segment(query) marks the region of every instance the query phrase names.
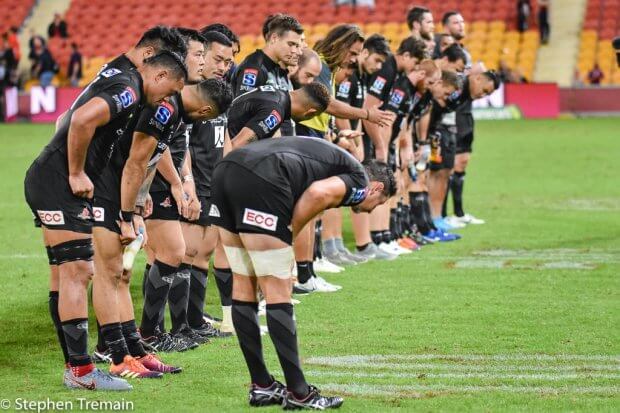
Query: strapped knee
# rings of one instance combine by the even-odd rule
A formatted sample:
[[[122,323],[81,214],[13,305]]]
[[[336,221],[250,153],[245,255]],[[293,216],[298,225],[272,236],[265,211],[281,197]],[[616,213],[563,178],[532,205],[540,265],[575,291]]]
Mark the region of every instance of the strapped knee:
[[[289,246],[284,248],[262,251],[247,251],[250,257],[257,276],[273,276],[282,279],[290,278],[292,275],[296,275],[296,268],[294,254],[292,247]]]
[[[248,251],[243,248],[224,246],[225,253],[230,264],[231,269],[235,274],[249,276],[256,276]]]
[[[55,265],[59,265],[70,262],[81,261],[92,261],[93,257],[93,248],[91,239],[78,239],[59,244],[50,248],[52,254],[55,259]]]
[[[48,262],[50,266],[54,265],[58,265],[57,260],[54,254],[52,247],[49,246],[45,246],[46,250],[48,259]]]

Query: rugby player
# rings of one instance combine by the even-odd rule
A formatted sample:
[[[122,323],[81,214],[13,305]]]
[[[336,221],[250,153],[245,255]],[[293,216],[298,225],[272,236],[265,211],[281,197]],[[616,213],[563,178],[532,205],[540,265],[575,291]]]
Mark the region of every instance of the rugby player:
[[[462,199],[466,169],[470,159],[473,148],[474,130],[474,120],[472,114],[472,100],[465,100],[462,107],[459,107],[455,112],[455,121],[457,130],[456,141],[456,153],[454,165],[454,170],[450,178],[450,183],[449,187],[453,200],[455,217],[447,222],[450,224],[458,223],[465,224],[484,224],[484,220],[477,218],[471,214],[465,213]],[[463,47],[462,43],[466,33],[466,29],[465,22],[461,14],[455,11],[451,11],[444,15],[442,20],[445,32],[450,34],[461,47]],[[471,57],[465,48],[463,48],[467,56],[466,67],[467,71],[472,70],[472,73],[479,73],[480,68],[476,67],[472,67]]]
[[[338,83],[336,89],[336,98],[354,107],[362,108],[364,104],[366,85],[363,81],[379,70],[391,54],[387,40],[379,34],[373,34],[365,40],[362,50],[350,74],[343,81]],[[323,233],[323,251],[328,260],[338,265],[350,263],[350,261],[361,262],[371,259],[383,260],[396,258],[396,256],[378,249],[370,238],[369,217],[367,213],[356,213],[351,214],[352,225],[357,251],[353,254],[344,246],[341,228],[335,230],[332,238],[328,227]],[[356,119],[341,119],[335,118],[335,126],[341,130],[361,130],[361,123]],[[359,142],[356,149],[361,149],[360,160],[363,160],[363,143]],[[299,282],[302,283],[301,276]]]
[[[293,16],[279,14],[268,16],[263,26],[263,35],[267,44],[262,50],[258,49],[253,53],[247,56],[242,63],[238,66],[232,84],[236,97],[261,86],[270,86],[277,90],[291,91],[293,87],[288,77],[288,72],[285,67],[297,65],[298,60],[302,50],[302,41],[303,27]],[[283,130],[286,134],[294,134],[293,125],[290,119],[284,119]]]
[[[455,118],[451,113],[479,98],[487,96],[498,88],[500,84],[499,80],[495,72],[488,71],[481,73],[468,75],[465,79],[461,93],[455,95],[449,99],[445,108],[438,105],[433,105],[429,130],[430,135],[435,135],[438,141],[431,156],[430,168],[431,172],[429,176],[428,187],[431,211],[434,225],[441,230],[449,230],[452,226],[444,224],[441,212],[448,187],[448,183],[451,171],[454,166],[458,128]]]
[[[237,35],[227,26],[221,23],[216,23],[205,26],[201,29],[200,33],[204,34],[208,32],[217,32],[223,34],[232,42],[233,46],[233,57],[236,57],[240,50],[240,41]],[[232,83],[232,78],[236,70],[236,66],[234,60],[225,75],[225,79],[228,83]]]
[[[342,206],[355,206],[357,210],[370,211],[395,193],[394,177],[384,164],[371,162],[363,166],[348,153],[332,144],[321,140],[289,137],[282,139],[267,139],[233,151],[217,164],[213,178],[213,216],[215,225],[219,226],[224,247],[233,272],[233,320],[239,343],[247,364],[252,382],[249,397],[250,406],[259,406],[281,404],[286,408],[307,408],[322,409],[339,407],[343,402],[343,398],[322,396],[317,388],[307,383],[300,365],[297,342],[296,326],[291,298],[290,279],[294,266],[293,240],[314,216],[326,209]],[[266,311],[270,337],[275,346],[286,381],[286,388],[269,373],[263,359],[257,311],[257,288],[261,289],[267,302]]]
[[[411,36],[417,39],[420,39],[424,41],[429,41],[433,40],[434,28],[434,22],[432,13],[428,8],[417,6],[415,6],[409,10],[406,17],[407,25],[411,32]],[[426,49],[431,53],[434,49]]]
[[[199,219],[193,221],[183,220],[181,225],[186,245],[186,250],[183,262],[189,269],[191,275],[190,280],[189,300],[187,304],[187,321],[190,328],[204,336],[210,337],[229,336],[233,331],[230,313],[232,286],[232,274],[220,244],[218,231],[211,225],[209,217],[212,173],[216,163],[223,157],[225,151],[229,150],[230,140],[226,132],[227,120],[225,113],[221,113],[217,118],[194,123],[189,133],[189,159],[191,159],[191,175],[184,178],[193,182],[201,207]],[[202,32],[207,42],[206,63],[203,78],[223,78],[233,63],[234,44],[217,32]],[[214,273],[223,309],[223,320],[221,326],[223,332],[214,328],[212,323],[213,319],[204,312],[210,258],[215,250]],[[212,321],[207,322],[204,317]]]
[[[122,262],[123,246],[134,240],[140,233],[148,240],[141,214],[151,180],[154,175],[156,164],[178,131],[184,129],[186,122],[211,118],[226,110],[232,98],[232,92],[222,80],[208,80],[196,85],[183,86],[183,81],[187,76],[187,70],[184,62],[179,57],[175,58],[179,89],[176,94],[158,106],[145,108],[141,113],[135,129],[121,138],[112,156],[112,161],[98,180],[94,204],[101,212],[101,217],[95,220],[95,226],[93,230],[95,266],[95,275],[93,285],[93,302],[105,341],[111,351],[112,363],[110,369],[111,374],[127,377],[153,377],[153,372],[175,372],[174,368],[164,365],[154,356],[145,352],[140,342],[140,335],[137,331],[129,288],[129,273],[123,271]],[[156,261],[149,274],[149,281],[157,286],[155,274],[159,276],[158,283],[169,283],[164,278],[173,278],[170,288],[172,294],[177,278],[188,279],[189,273],[172,267],[173,263],[167,264]],[[150,179],[143,185],[148,168]]]
[[[417,66],[425,58],[425,44],[420,40],[410,36],[402,41],[395,55],[389,58],[381,68],[369,78],[367,93],[364,104],[364,108],[379,106],[385,109],[397,109],[390,105],[390,93],[399,74],[405,77],[413,73]],[[410,251],[401,247],[391,240],[391,234],[389,228],[389,205],[385,205],[376,209],[370,216],[370,228],[371,238],[374,244],[383,251],[395,255],[409,253]],[[380,127],[368,122],[362,122],[365,133],[365,159],[377,159],[387,163],[388,157],[388,147],[392,133],[392,123],[387,127]]]
[[[150,188],[153,201],[153,212],[146,221],[147,231],[151,235],[148,249],[155,252],[150,254],[149,261],[153,266],[147,265],[148,271],[144,278],[150,280],[145,288],[145,302],[141,326],[141,333],[145,340],[158,351],[181,351],[195,347],[194,343],[203,343],[209,341],[193,328],[202,325],[202,305],[199,313],[200,324],[188,322],[190,318],[196,314],[195,308],[188,304],[196,302],[195,295],[201,295],[201,289],[196,287],[205,283],[189,261],[185,260],[187,250],[196,247],[182,231],[181,218],[199,219],[201,203],[194,184],[191,164],[195,159],[186,155],[188,148],[186,129],[190,130],[193,125],[189,124],[177,131],[158,167],[160,174],[156,175]],[[194,84],[205,78],[222,78],[226,72],[231,60],[231,43],[221,33],[215,33],[208,38],[200,35],[196,31],[184,29],[182,33],[188,38],[188,84]],[[165,333],[162,324],[166,298],[169,302],[172,324],[172,336]],[[194,200],[198,208],[180,216],[177,211],[178,207],[187,193],[190,200]],[[179,269],[177,273],[185,276],[171,277],[159,267]],[[174,280],[172,287],[161,280]],[[213,37],[217,37],[222,44],[213,41]],[[192,283],[198,275],[199,281]],[[180,177],[177,169],[183,172]],[[209,64],[204,64],[208,58]]]
[[[304,85],[311,83],[320,75],[321,69],[321,63],[320,58],[316,52],[306,47],[302,52],[294,71],[289,72],[289,77],[294,89],[298,89]]]
[[[255,141],[273,137],[279,131],[284,119],[291,118],[296,121],[309,119],[323,112],[327,107],[330,101],[329,92],[325,86],[318,82],[313,82],[290,92],[275,89],[271,86],[262,86],[252,91],[237,97],[232,103],[228,116],[228,130],[233,150]]]
[[[87,287],[93,272],[92,262],[93,252],[91,238],[93,213],[91,200],[94,194],[92,179],[99,175],[106,165],[113,146],[128,125],[129,121],[145,103],[156,104],[176,91],[180,80],[174,77],[168,51],[143,59],[141,66],[123,70],[111,65],[104,68],[80,95],[62,118],[52,140],[33,163],[26,174],[25,185],[26,199],[35,216],[35,224],[42,226],[44,240],[52,272],[50,309],[67,362],[63,383],[70,388],[113,390],[127,390],[132,387],[123,380],[114,379],[95,368],[88,353],[87,339],[88,325]],[[153,42],[152,38],[142,38],[138,46]],[[140,52],[140,46],[132,49],[134,56]],[[54,284],[54,266],[59,276]],[[154,49],[153,43],[147,47]]]

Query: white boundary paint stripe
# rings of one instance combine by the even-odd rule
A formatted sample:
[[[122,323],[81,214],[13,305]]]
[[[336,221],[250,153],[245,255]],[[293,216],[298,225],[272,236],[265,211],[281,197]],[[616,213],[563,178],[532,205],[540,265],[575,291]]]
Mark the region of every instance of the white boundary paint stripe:
[[[398,360],[408,361],[409,360],[449,360],[457,362],[468,361],[545,361],[552,362],[575,361],[609,361],[615,363],[620,363],[620,355],[587,355],[565,354],[550,355],[548,354],[504,354],[486,355],[464,354],[403,354],[383,355],[375,354],[373,355],[353,355],[326,357],[312,357],[305,360],[306,363],[326,363],[339,361],[347,363]]]
[[[572,380],[605,379],[620,379],[620,374],[588,373],[536,374],[516,374],[478,373],[427,373],[423,372],[415,373],[403,373],[395,372],[377,373],[343,372],[317,371],[307,371],[306,375],[321,377],[340,377],[363,378],[419,378],[430,379],[437,378],[460,379],[495,379],[518,380],[558,381]]]
[[[0,260],[19,259],[23,259],[40,258],[47,257],[46,255],[40,254],[23,254],[17,253],[15,254],[1,254],[0,256]]]
[[[354,368],[388,369],[395,370],[441,370],[454,371],[477,372],[525,372],[529,371],[536,372],[565,372],[584,373],[605,371],[609,372],[620,371],[620,366],[612,365],[562,365],[552,366],[530,365],[489,365],[435,364],[413,363],[408,364],[373,362],[365,362],[335,361],[315,362],[315,360],[309,360],[304,363],[309,365]]]
[[[554,387],[532,386],[490,385],[489,386],[457,385],[379,385],[357,384],[344,384],[329,383],[321,385],[321,388],[331,391],[364,396],[371,396],[402,395],[408,393],[418,393],[413,397],[423,397],[422,392],[456,392],[460,393],[481,392],[535,393],[550,394],[589,394],[616,395],[620,393],[620,387],[612,386],[604,386],[584,387],[576,386]]]

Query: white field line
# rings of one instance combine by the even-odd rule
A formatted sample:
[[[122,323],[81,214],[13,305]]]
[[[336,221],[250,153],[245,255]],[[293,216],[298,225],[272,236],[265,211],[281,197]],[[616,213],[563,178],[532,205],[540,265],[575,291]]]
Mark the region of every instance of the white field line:
[[[536,374],[514,374],[480,373],[401,373],[397,372],[377,373],[353,372],[341,372],[319,371],[312,370],[305,373],[310,376],[327,377],[373,378],[392,378],[425,379],[441,378],[452,379],[490,379],[523,380],[554,381],[598,379],[620,379],[620,374],[586,373]]]
[[[550,355],[548,354],[503,354],[487,355],[465,354],[400,354],[386,355],[375,354],[371,355],[351,355],[327,357],[311,357],[306,360],[307,363],[327,363],[337,361],[352,363],[359,362],[384,361],[389,360],[400,360],[404,361],[415,360],[449,360],[458,362],[463,361],[541,361],[552,362],[575,361],[607,361],[615,363],[620,363],[620,355],[587,355],[565,354]]]
[[[22,254],[18,253],[16,254],[0,254],[0,260],[25,259],[42,258],[46,257],[42,254]]]
[[[550,394],[591,394],[616,395],[620,393],[620,387],[614,386],[603,386],[583,387],[575,386],[553,387],[531,386],[489,385],[490,386],[458,385],[378,385],[356,384],[344,384],[329,383],[321,385],[321,388],[329,391],[366,396],[384,396],[401,395],[404,393],[419,393],[413,396],[423,397],[422,392],[456,392],[460,393],[481,392],[535,393]]]
[[[387,369],[405,371],[413,370],[421,372],[425,370],[438,371],[436,370],[451,371],[474,372],[534,372],[551,373],[555,372],[559,373],[564,372],[586,374],[593,372],[620,372],[620,366],[608,365],[566,365],[552,366],[530,365],[466,365],[444,364],[435,364],[413,363],[413,364],[374,362],[326,361],[318,362],[314,359],[309,359],[304,364],[311,365],[333,367],[356,368]]]

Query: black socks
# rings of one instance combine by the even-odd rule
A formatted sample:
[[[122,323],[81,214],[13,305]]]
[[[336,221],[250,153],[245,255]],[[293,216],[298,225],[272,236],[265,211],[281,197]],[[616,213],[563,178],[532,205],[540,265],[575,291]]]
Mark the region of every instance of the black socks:
[[[222,306],[232,306],[232,289],[233,283],[232,272],[230,268],[215,268],[214,266],[214,271],[216,282],[219,292]]]
[[[103,335],[106,345],[111,351],[112,360],[114,364],[118,364],[122,363],[125,356],[130,354],[123,335],[121,323],[111,323],[101,326],[101,334]]]
[[[58,303],[59,291],[49,291],[49,310],[51,318],[53,322],[54,326],[58,339],[64,358],[65,363],[69,362],[69,355],[63,329],[62,324],[59,317],[58,307]]]
[[[165,306],[170,288],[177,272],[177,268],[156,260],[150,268],[145,286],[145,293],[141,324],[141,332],[144,337],[149,337],[153,336],[158,325],[163,322]]]
[[[168,297],[172,326],[171,327],[171,332],[175,333],[188,324],[187,319],[187,310],[189,297],[190,283],[190,273],[191,265],[182,263],[176,273],[169,292]]]
[[[453,202],[454,206],[454,212],[457,217],[461,217],[464,216],[463,203],[462,197],[463,193],[463,189],[465,176],[465,172],[454,172],[451,178],[450,183],[450,189],[452,193]]]
[[[203,317],[204,308],[207,285],[208,277],[208,269],[204,269],[194,266],[192,266],[190,270],[190,279],[189,296],[187,308],[187,319],[188,323],[191,328],[198,328],[204,324]]]
[[[121,323],[121,330],[126,343],[129,354],[133,357],[142,357],[147,355],[140,341],[141,337],[137,330],[135,320],[129,320]]]
[[[261,387],[268,387],[274,382],[266,367],[263,356],[258,315],[258,303],[232,300],[232,315],[233,323],[239,343],[249,370],[252,382]]]
[[[276,304],[267,304],[266,309],[267,323],[271,339],[275,347],[286,380],[287,388],[294,393],[296,397],[303,398],[308,395],[309,389],[302,370],[299,357],[296,330],[296,324],[294,318],[293,304],[288,303],[280,303]]]
[[[301,285],[307,282],[312,276],[312,268],[311,268],[313,264],[311,261],[302,261],[295,263],[297,264],[297,268],[298,276],[297,274],[298,281]]]
[[[88,351],[88,318],[79,318],[62,322],[62,330],[64,334],[68,355],[69,362],[72,367],[90,365],[91,361]]]

